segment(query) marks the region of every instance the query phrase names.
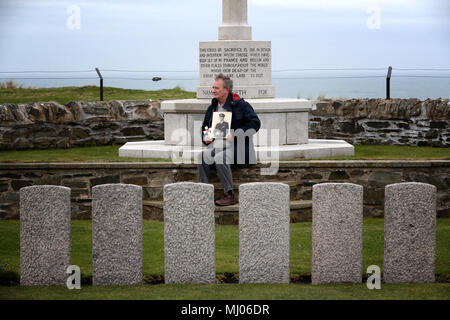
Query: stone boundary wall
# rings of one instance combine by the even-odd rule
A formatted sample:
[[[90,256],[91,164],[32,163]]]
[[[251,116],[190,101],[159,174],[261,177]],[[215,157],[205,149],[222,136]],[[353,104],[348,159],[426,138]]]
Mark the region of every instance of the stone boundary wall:
[[[71,188],[71,201],[72,219],[91,219],[92,187],[102,184],[111,183],[135,184],[143,187],[143,200],[163,201],[163,188],[165,184],[185,181],[198,182],[196,164],[150,163],[0,163],[0,219],[19,219],[19,188],[34,185],[59,185]],[[422,182],[437,186],[437,217],[450,217],[450,160],[408,161],[377,160],[377,161],[281,161],[278,174],[270,176],[261,176],[261,164],[233,170],[234,183],[261,182],[290,182],[290,200],[312,200],[312,185],[325,182],[354,183],[363,186],[364,208],[364,217],[384,217],[384,187],[389,184],[403,182]],[[144,219],[154,218],[144,205]],[[213,173],[211,183],[219,184],[218,178]],[[224,191],[215,190],[216,195]]]
[[[450,147],[450,99],[438,99],[421,101],[417,99],[332,99],[316,102],[316,109],[310,113],[309,122],[309,139],[341,139],[353,144],[377,144],[446,147]]]
[[[42,149],[100,145],[123,144],[129,141],[164,140],[164,123],[160,108],[160,102],[148,100],[136,101],[130,100],[126,101],[112,100],[110,101],[74,101],[64,105],[54,102],[23,103],[15,104],[6,103],[0,104],[0,150]],[[438,99],[421,101],[417,99],[331,99],[316,102],[316,109],[309,113],[309,139],[341,139],[353,144],[386,144],[445,147],[450,146],[450,99]]]
[[[0,104],[0,150],[42,149],[55,148],[67,148],[81,146],[92,146],[118,144],[123,144],[128,141],[147,140],[164,140],[164,123],[160,108],[160,102],[148,100],[138,101],[126,101],[112,100],[110,101],[72,101],[66,105],[62,105],[56,102],[45,102],[12,104],[6,103]]]

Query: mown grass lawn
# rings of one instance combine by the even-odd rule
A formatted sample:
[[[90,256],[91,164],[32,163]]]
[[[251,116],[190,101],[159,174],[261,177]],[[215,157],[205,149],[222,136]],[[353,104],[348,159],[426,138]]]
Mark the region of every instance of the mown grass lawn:
[[[450,299],[450,283],[416,284],[382,284],[382,290],[368,290],[365,284],[347,284],[314,286],[308,283],[292,283],[288,285],[249,285],[225,284],[203,285],[167,285],[157,284],[132,287],[95,287],[83,284],[81,291],[73,292],[64,287],[42,288],[28,288],[17,286],[0,286],[0,299],[158,299]],[[0,276],[5,280],[8,276],[18,283],[20,259],[19,254],[19,220],[0,221]],[[144,279],[160,277],[164,274],[164,239],[162,222],[144,221],[143,231],[144,247]],[[306,275],[311,273],[311,223],[291,223],[290,246],[290,259],[291,279],[295,279],[299,275]],[[237,275],[239,270],[238,261],[239,243],[237,226],[216,226],[216,272],[218,276],[229,273]],[[92,255],[91,221],[74,220],[72,224],[72,263],[80,266],[83,278],[92,276]],[[363,274],[369,265],[378,265],[383,270],[384,219],[366,218],[363,227]],[[437,223],[437,255],[435,271],[437,275],[450,275],[450,218],[438,218]]]
[[[54,101],[64,105],[71,101],[99,101],[100,93],[99,87],[95,86],[86,86],[78,87],[71,86],[67,87],[43,88],[0,88],[0,103],[25,103]],[[103,96],[104,101],[113,100],[167,100],[195,98],[196,93],[186,91],[179,87],[171,89],[167,89],[151,91],[126,89],[111,87],[104,87]]]
[[[172,161],[169,159],[159,159],[147,158],[141,159],[135,158],[119,157],[119,150],[120,146],[103,146],[81,147],[65,149],[30,150],[10,151],[0,151],[0,162],[151,162]],[[324,160],[419,160],[450,160],[450,148],[417,147],[405,146],[364,145],[355,145],[355,155],[352,157],[339,157],[321,158]],[[294,160],[305,160],[303,159],[291,159]]]
[[[353,157],[349,156],[345,156],[322,158],[316,160],[325,160],[434,160],[450,160],[450,148],[421,147],[411,146],[381,145],[354,145],[355,149],[355,154]]]
[[[110,286],[106,287],[82,286],[80,290],[69,290],[65,287],[0,287],[0,299],[36,299],[55,300],[59,299],[70,300],[107,300],[111,299],[136,300],[246,300],[342,300],[369,300],[373,299],[382,300],[388,299],[401,300],[450,300],[450,283],[434,283],[432,284],[381,284],[381,290],[369,290],[365,284],[330,284],[322,285],[300,284],[215,284],[199,285],[193,284],[179,285],[170,284],[131,286]]]

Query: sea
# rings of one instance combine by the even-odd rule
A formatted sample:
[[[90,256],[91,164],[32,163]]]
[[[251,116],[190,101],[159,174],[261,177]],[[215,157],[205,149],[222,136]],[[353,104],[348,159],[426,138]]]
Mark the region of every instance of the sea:
[[[275,87],[275,94],[277,98],[301,98],[306,99],[329,98],[386,98],[387,92],[387,82],[385,72],[338,72],[274,72],[272,76],[272,83]],[[427,71],[393,72],[390,81],[390,98],[417,98],[421,100],[441,98],[450,98],[450,70],[445,72]],[[199,83],[198,73],[184,73],[180,74],[168,73],[143,73],[103,72],[104,82],[104,87],[115,87],[129,89],[156,90],[178,87],[188,91],[195,91]],[[31,86],[41,88],[71,86],[83,86],[94,85],[99,86],[99,80],[95,74],[83,75],[78,74],[50,75],[56,79],[48,79],[49,75],[36,74],[30,75],[24,75],[22,79],[18,80],[14,74],[14,81],[21,84],[25,87]],[[153,77],[160,77],[160,81],[152,81]],[[1,81],[9,80],[2,75]],[[28,77],[33,79],[23,79]]]

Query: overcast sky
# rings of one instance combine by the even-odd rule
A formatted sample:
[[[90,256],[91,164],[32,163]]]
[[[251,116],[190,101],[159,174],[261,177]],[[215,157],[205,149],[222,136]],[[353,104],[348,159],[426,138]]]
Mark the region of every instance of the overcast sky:
[[[111,0],[68,1],[34,0],[0,0],[0,71],[43,70],[89,70],[95,67],[140,70],[198,70],[198,41],[217,40],[218,27],[221,23],[222,0],[129,0],[125,1]],[[253,40],[271,40],[273,53],[272,70],[299,68],[354,67],[386,67],[390,65],[400,68],[450,67],[450,0],[276,0],[248,0],[248,20],[253,29]]]

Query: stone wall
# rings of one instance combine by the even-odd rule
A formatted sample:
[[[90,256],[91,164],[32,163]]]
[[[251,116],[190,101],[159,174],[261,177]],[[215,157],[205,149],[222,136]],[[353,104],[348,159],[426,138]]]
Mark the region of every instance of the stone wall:
[[[62,105],[56,102],[48,102],[12,104],[0,103],[0,150],[40,149],[119,144],[123,144],[128,141],[145,140],[164,140],[164,123],[160,109],[160,102],[148,100],[140,101],[113,101],[76,101],[70,102],[66,105]]]
[[[163,188],[165,184],[186,181],[197,182],[197,169],[195,164],[148,163],[0,163],[0,219],[17,219],[19,215],[19,191],[22,187],[34,185],[57,185],[71,187],[72,219],[91,219],[92,186],[108,183],[120,183],[135,184],[143,187],[143,200],[163,203]],[[324,182],[347,182],[363,185],[364,217],[383,217],[384,203],[384,189],[386,185],[401,182],[422,182],[431,184],[437,187],[437,212],[439,217],[450,216],[450,160],[412,161],[400,161],[380,160],[378,161],[290,161],[281,162],[278,174],[270,176],[260,176],[262,165],[256,165],[245,168],[235,169],[233,175],[235,185],[250,182],[282,182],[290,185],[290,200],[312,200],[312,185]],[[217,186],[215,192],[216,198],[223,195],[217,175],[213,172],[211,182]],[[154,217],[150,207],[144,206],[144,219],[159,219],[163,217]]]
[[[151,140],[164,140],[164,122],[160,109],[160,102],[148,100],[138,101],[113,101],[74,101],[64,105],[53,102],[46,102],[22,104],[0,104],[0,150],[41,149],[99,145],[122,144],[128,141]],[[450,146],[450,99],[439,99],[422,101],[415,99],[334,99],[318,101],[315,109],[309,114],[309,138],[318,139],[342,139],[352,144],[386,144],[445,147]]]
[[[352,144],[379,144],[400,145],[446,147],[450,147],[450,99],[438,99],[421,101],[417,99],[334,99],[317,102],[316,109],[310,113],[309,130],[309,138],[318,139],[342,139]]]

